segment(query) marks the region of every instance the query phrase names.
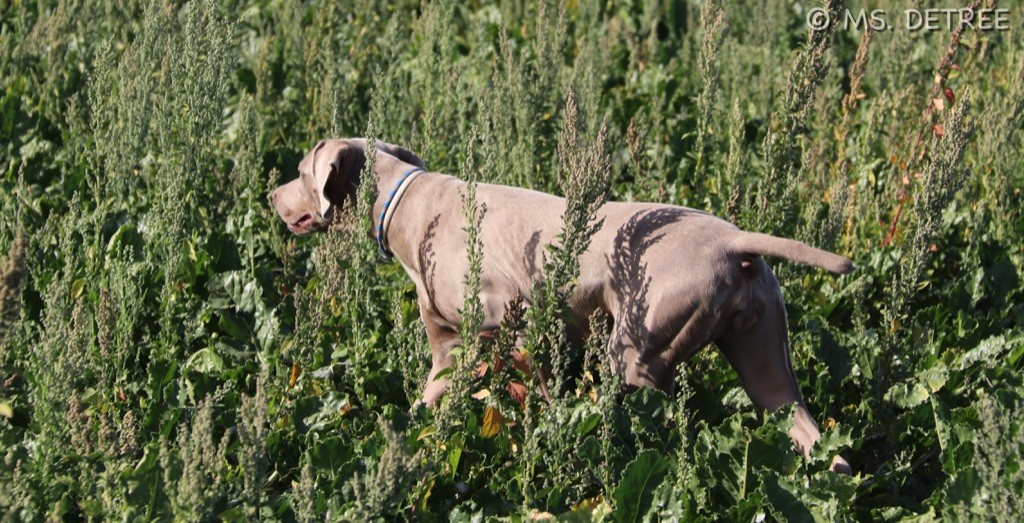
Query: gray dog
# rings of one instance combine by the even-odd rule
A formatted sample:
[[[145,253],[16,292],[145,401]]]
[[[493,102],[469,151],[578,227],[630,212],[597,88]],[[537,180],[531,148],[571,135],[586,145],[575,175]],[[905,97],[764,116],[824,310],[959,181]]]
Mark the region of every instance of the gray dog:
[[[603,225],[579,260],[580,274],[569,304],[573,322],[584,325],[595,310],[602,309],[614,320],[609,349],[614,369],[628,385],[656,387],[669,392],[673,388],[674,368],[711,342],[718,347],[737,372],[749,397],[758,408],[772,410],[791,402],[797,407],[790,435],[797,450],[806,457],[821,435],[801,396],[790,362],[786,316],[779,284],[761,256],[773,256],[843,274],[855,269],[848,259],[793,240],[746,232],[702,211],[669,205],[609,202],[598,211]],[[453,362],[448,351],[458,345],[464,282],[468,270],[466,233],[461,198],[466,183],[451,176],[424,171],[423,161],[407,149],[377,141],[375,165],[379,194],[373,206],[374,231],[382,251],[395,256],[416,286],[419,306],[432,352],[432,366],[422,400],[430,406],[443,394],[449,380],[433,378]],[[532,190],[479,183],[476,200],[488,208],[480,232],[484,250],[480,297],[485,313],[484,329],[497,327],[507,304],[519,295],[527,299],[541,272],[543,248],[561,231],[564,199]],[[299,178],[276,189],[271,196],[277,212],[293,233],[304,234],[325,229],[338,206],[354,203],[364,162],[366,139],[338,139],[320,141],[299,164]],[[832,460],[832,470],[849,473],[849,464],[838,455]]]

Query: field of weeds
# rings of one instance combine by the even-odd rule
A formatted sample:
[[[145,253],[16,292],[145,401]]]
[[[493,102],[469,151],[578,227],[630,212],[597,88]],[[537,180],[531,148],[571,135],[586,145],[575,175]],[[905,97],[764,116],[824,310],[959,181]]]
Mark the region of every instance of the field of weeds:
[[[4,521],[109,520],[521,520],[556,517],[572,520],[1021,520],[1024,509],[1024,381],[1024,247],[1022,123],[1024,116],[1024,6],[1010,1],[708,0],[283,1],[269,0],[0,0],[0,489]],[[474,180],[576,195],[581,208],[602,195],[584,189],[607,176],[610,200],[675,203],[713,212],[749,230],[790,237],[851,257],[860,269],[844,277],[770,259],[786,297],[794,365],[804,395],[824,434],[810,461],[799,457],[787,435],[792,409],[758,414],[723,357],[710,347],[681,369],[673,397],[650,389],[623,394],[607,363],[599,330],[583,349],[567,345],[560,313],[587,225],[567,218],[563,244],[552,247],[528,314],[510,314],[498,336],[478,339],[480,312],[468,301],[452,388],[437,409],[414,408],[430,366],[412,284],[399,265],[378,255],[364,207],[328,234],[296,238],[275,215],[267,197],[272,188],[294,177],[301,156],[322,137],[367,136],[410,147],[433,169]],[[845,13],[881,7],[895,20],[922,5],[1008,8],[1008,30],[951,25],[932,30],[807,29],[808,10],[824,6],[841,22]],[[494,365],[510,356],[517,335],[533,359],[554,367],[551,402],[537,393],[540,378],[523,365]],[[569,175],[568,163],[587,150],[611,167]],[[837,451],[854,467],[852,478],[827,472]]]

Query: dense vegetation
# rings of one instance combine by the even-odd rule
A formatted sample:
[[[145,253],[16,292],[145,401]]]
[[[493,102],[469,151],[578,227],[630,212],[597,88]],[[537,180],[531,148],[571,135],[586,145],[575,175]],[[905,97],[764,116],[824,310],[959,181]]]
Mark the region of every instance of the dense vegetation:
[[[320,1],[2,0],[0,6],[0,504],[10,519],[280,520],[529,518],[610,519],[820,520],[985,519],[1021,521],[1024,493],[1021,359],[1024,354],[1024,217],[1021,213],[1024,52],[1019,5],[1012,5],[1010,31],[808,31],[804,16],[816,1],[471,1]],[[773,260],[787,300],[794,362],[804,395],[823,428],[823,441],[810,462],[797,457],[786,434],[789,412],[757,414],[724,359],[709,347],[681,372],[675,397],[646,389],[625,395],[607,369],[599,329],[584,349],[566,346],[558,313],[606,176],[610,199],[678,203],[728,217],[746,229],[793,237],[850,256],[861,269],[843,278]],[[528,312],[512,306],[501,331],[478,339],[479,308],[467,301],[465,337],[451,392],[437,409],[412,408],[426,377],[429,355],[411,284],[397,263],[382,260],[368,236],[367,215],[349,212],[336,231],[309,238],[294,238],[272,213],[268,190],[293,177],[299,159],[319,138],[367,135],[410,147],[435,171],[570,195],[574,206]],[[546,402],[527,358],[554,366],[554,399]],[[851,461],[853,478],[825,470],[836,451]],[[464,211],[469,231],[487,218],[468,195]],[[527,359],[512,349],[516,336],[526,339]],[[897,17],[905,2],[880,2]],[[879,2],[849,1],[848,9],[874,7]]]

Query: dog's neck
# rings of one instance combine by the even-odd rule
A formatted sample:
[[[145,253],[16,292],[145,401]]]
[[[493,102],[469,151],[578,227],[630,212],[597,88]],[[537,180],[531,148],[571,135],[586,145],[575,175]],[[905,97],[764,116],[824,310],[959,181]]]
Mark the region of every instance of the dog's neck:
[[[402,161],[392,155],[378,153],[375,162],[374,168],[377,180],[377,197],[371,209],[372,236],[376,237],[376,233],[385,203],[405,173],[418,166]],[[402,221],[402,217],[397,207],[400,202],[394,201],[390,204],[395,207],[395,216],[392,221],[388,235],[389,244],[395,256],[401,258],[399,251],[403,251],[404,242],[398,239],[405,236],[404,232],[411,226],[415,229],[417,224],[410,224]]]

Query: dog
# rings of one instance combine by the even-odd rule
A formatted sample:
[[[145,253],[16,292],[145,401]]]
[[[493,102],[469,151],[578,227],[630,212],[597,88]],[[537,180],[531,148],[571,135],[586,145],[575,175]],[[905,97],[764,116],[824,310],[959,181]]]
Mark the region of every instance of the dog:
[[[791,240],[746,231],[700,210],[662,204],[606,202],[597,212],[603,223],[579,259],[580,273],[569,300],[569,323],[584,324],[598,308],[611,316],[612,328],[608,348],[614,370],[629,386],[651,386],[670,392],[674,386],[674,369],[706,345],[715,344],[736,371],[754,406],[771,411],[792,402],[796,412],[789,434],[797,451],[807,457],[821,433],[804,402],[791,366],[785,310],[779,285],[762,256],[771,256],[844,274],[855,269],[849,259]],[[458,345],[465,275],[468,271],[466,225],[461,199],[466,183],[452,176],[426,171],[423,161],[408,149],[376,140],[377,197],[371,210],[375,233],[381,252],[395,257],[416,285],[418,303],[432,354],[432,365],[421,401],[430,406],[439,400],[450,380],[434,378],[453,363],[448,351]],[[488,209],[479,231],[483,246],[480,299],[485,313],[484,331],[498,327],[506,304],[518,296],[526,300],[542,273],[544,249],[562,229],[565,199],[537,191],[482,183],[476,187],[476,200]],[[299,178],[275,189],[270,199],[291,232],[302,235],[326,229],[336,210],[354,204],[366,155],[366,139],[320,140],[298,165]],[[850,474],[850,465],[837,454],[831,463],[831,470]]]

